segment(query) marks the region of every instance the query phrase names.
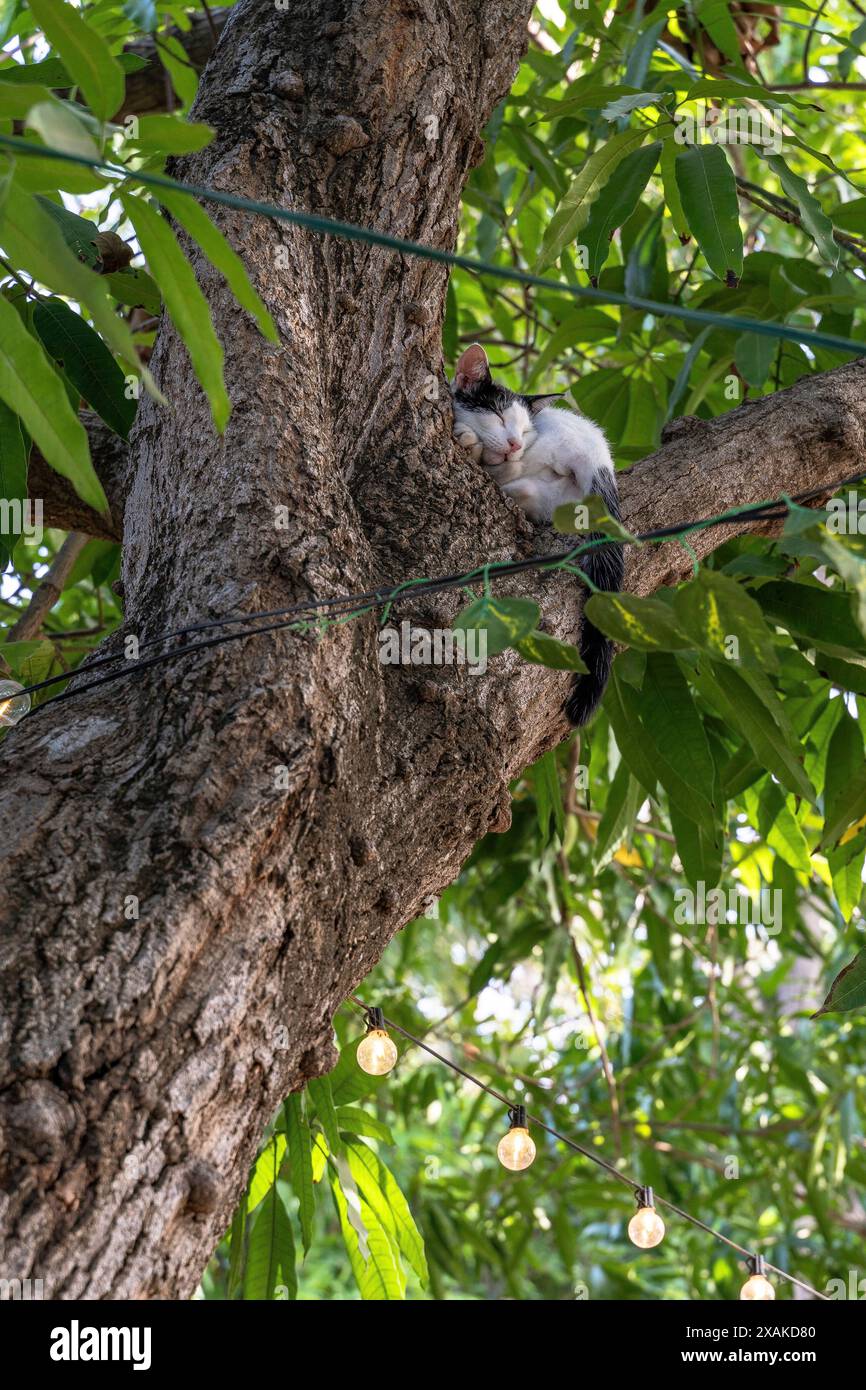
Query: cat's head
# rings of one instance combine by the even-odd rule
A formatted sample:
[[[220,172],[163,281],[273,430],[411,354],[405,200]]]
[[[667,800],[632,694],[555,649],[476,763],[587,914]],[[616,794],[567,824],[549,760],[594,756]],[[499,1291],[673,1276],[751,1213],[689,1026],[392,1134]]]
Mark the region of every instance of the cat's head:
[[[517,462],[521,459],[533,426],[533,416],[557,398],[551,395],[533,396],[522,395],[493,380],[484,347],[474,343],[464,350],[458,361],[452,388],[455,419],[469,426],[482,442],[482,462],[488,466],[498,466],[506,461]]]

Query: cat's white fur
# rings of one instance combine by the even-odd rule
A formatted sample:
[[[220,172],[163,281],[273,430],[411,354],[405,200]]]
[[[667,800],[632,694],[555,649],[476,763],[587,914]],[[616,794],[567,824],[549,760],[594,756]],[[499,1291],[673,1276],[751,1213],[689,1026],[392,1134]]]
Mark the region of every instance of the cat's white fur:
[[[598,490],[594,480],[600,471],[613,469],[613,462],[604,432],[592,421],[567,409],[552,405],[551,398],[542,398],[529,410],[521,400],[512,400],[501,414],[491,410],[467,409],[454,399],[455,439],[483,464],[506,496],[512,497],[534,522],[549,522],[557,506],[570,501],[577,501]],[[482,354],[467,364],[472,369],[489,371],[483,350],[475,344],[475,352]],[[460,366],[468,354],[463,355],[454,384],[464,385],[472,378],[460,377]]]

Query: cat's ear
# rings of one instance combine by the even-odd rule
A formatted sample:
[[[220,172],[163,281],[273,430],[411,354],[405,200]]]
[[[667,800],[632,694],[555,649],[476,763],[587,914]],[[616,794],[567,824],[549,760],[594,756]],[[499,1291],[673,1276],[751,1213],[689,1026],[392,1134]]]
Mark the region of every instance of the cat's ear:
[[[471,344],[461,355],[457,363],[454,381],[455,390],[470,391],[480,384],[491,380],[490,368],[485,350],[480,344]]]
[[[565,396],[565,392],[559,393],[552,393],[537,395],[528,395],[523,397],[531,414],[536,414],[542,409],[559,399]]]

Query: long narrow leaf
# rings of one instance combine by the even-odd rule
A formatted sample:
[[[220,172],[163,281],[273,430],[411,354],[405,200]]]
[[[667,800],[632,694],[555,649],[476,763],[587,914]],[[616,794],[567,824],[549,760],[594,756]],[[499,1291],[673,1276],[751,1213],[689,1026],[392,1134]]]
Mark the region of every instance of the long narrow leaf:
[[[61,380],[8,301],[0,295],[0,398],[20,417],[50,466],[71,482],[81,500],[101,513],[107,510],[107,499],[91,462],[87,435],[72,408]]]
[[[231,408],[223,380],[224,353],[214,329],[209,308],[190,264],[184,255],[169,224],[146,199],[124,193],[120,195],[125,210],[136,231],[148,265],[159,286],[169,312],[186,347],[197,378],[208,398],[216,427],[220,433],[225,429]]]

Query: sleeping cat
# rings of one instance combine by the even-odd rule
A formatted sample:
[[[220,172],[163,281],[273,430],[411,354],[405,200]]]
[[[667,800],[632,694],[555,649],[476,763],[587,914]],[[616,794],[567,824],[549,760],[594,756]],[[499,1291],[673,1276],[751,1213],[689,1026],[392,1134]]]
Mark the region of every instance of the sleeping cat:
[[[460,355],[452,388],[456,441],[482,463],[506,496],[512,497],[533,521],[549,523],[556,507],[568,501],[578,501],[592,493],[600,494],[609,515],[619,518],[617,483],[606,436],[596,424],[585,417],[553,406],[556,395],[528,396],[517,394],[492,379],[486,352],[474,343]],[[611,642],[584,618],[579,647],[589,673],[576,676],[563,710],[576,727],[588,722],[603,694],[609,676],[613,650]],[[597,588],[614,593],[621,588],[624,570],[622,546],[607,545],[590,550],[580,557],[580,565]]]

